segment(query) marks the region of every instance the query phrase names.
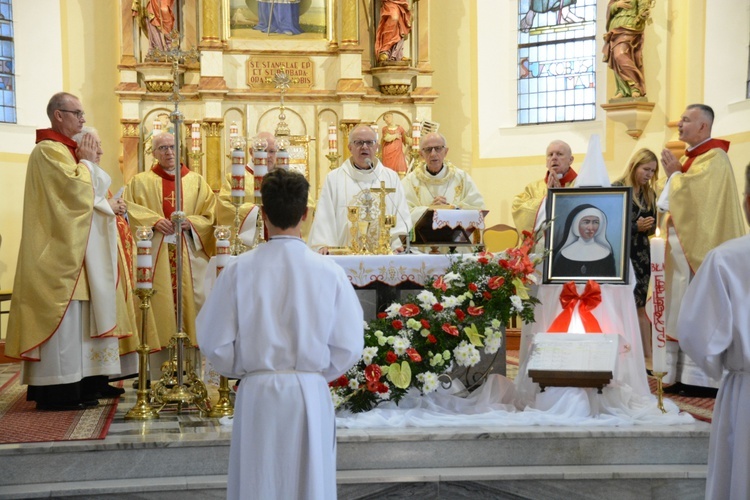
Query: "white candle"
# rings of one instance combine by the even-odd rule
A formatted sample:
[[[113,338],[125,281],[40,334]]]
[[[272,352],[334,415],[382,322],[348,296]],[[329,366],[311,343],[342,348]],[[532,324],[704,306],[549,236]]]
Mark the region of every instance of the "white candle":
[[[412,150],[417,151],[419,150],[419,146],[421,134],[421,128],[419,122],[414,122],[412,126]]]
[[[199,152],[201,147],[201,143],[200,124],[196,122],[191,124],[191,137],[192,141],[191,150],[193,152]]]
[[[152,244],[150,240],[137,240],[137,247],[136,274],[136,288],[145,289],[151,289],[153,277],[152,274],[152,259],[151,250]]]
[[[665,249],[665,240],[659,236],[659,230],[657,227],[656,234],[650,241],[651,275],[653,285],[652,300],[653,305],[652,326],[652,368],[654,372],[667,372],[666,349],[665,314],[665,275],[664,271]]]
[[[232,155],[231,178],[231,188],[233,197],[245,197],[245,154],[244,149],[233,149],[231,155]]]
[[[279,149],[276,154],[276,167],[285,170],[289,170],[289,152],[283,149]]]
[[[328,128],[328,149],[330,154],[337,154],[337,133],[335,125],[330,125]]]
[[[229,240],[221,239],[216,241],[216,268],[217,276],[229,262],[230,254],[230,244]]]
[[[254,175],[254,195],[257,199],[261,197],[261,193],[260,189],[263,178],[268,172],[267,163],[267,152],[263,150],[254,150],[253,153]]]
[[[152,132],[152,136],[156,136],[160,134],[162,130],[162,122],[157,119],[158,120],[154,120],[153,125]]]
[[[232,122],[230,125],[229,130],[229,135],[230,139],[234,138],[239,136],[239,131],[238,126],[236,122]]]

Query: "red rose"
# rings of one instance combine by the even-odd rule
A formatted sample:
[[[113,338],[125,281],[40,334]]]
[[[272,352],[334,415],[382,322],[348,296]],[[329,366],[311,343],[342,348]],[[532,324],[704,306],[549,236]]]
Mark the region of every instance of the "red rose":
[[[386,393],[390,390],[388,388],[385,384],[381,383],[378,383],[377,388],[377,392],[380,393]]]
[[[483,314],[484,312],[483,307],[468,306],[467,310],[468,314],[472,315],[473,316],[479,316]]]
[[[412,348],[408,348],[407,350],[406,348],[406,354],[415,362],[421,362],[422,358],[420,354],[418,353],[416,349]]]
[[[382,372],[379,365],[372,363],[365,368],[365,377],[368,382],[376,382],[382,377]]]
[[[496,290],[497,289],[503,285],[505,280],[503,277],[498,276],[494,276],[488,279],[488,288],[492,290]]]
[[[477,292],[478,288],[476,284],[472,282],[468,285],[468,289],[473,292]]]
[[[511,266],[510,265],[508,261],[504,259],[500,259],[498,262],[499,265],[504,268],[507,269]]]
[[[492,296],[490,292],[484,291],[483,293],[483,297],[487,300],[491,300],[492,298]]]
[[[432,307],[433,311],[438,312],[442,311],[444,308],[440,303],[436,303],[432,305]]]
[[[439,289],[445,292],[447,289],[447,283],[444,282],[443,276],[439,276],[432,284],[433,288],[438,289]]]
[[[427,337],[427,340],[431,343],[436,344],[437,342],[437,340],[435,336],[431,334],[430,333]]]
[[[446,333],[453,336],[459,336],[459,331],[457,327],[446,323],[442,325],[442,330]]]
[[[455,309],[454,313],[459,321],[463,321],[464,320],[466,315],[465,314],[461,309]]]
[[[430,330],[430,325],[428,321],[425,319],[421,319],[420,322],[423,328],[426,329]]]
[[[389,351],[386,355],[386,360],[390,365],[398,360],[398,356],[396,355],[394,351]]]
[[[385,319],[387,317],[387,313],[383,312],[381,312],[377,314],[377,318],[380,319]]]
[[[400,320],[394,320],[392,323],[393,328],[397,329],[395,330],[399,330],[403,329],[404,326],[402,321]]]
[[[409,303],[403,306],[399,309],[399,314],[405,317],[413,317],[420,313],[420,309],[417,305]]]
[[[489,260],[485,257],[480,257],[477,259],[480,264],[485,265],[489,263]]]
[[[349,381],[345,375],[342,375],[342,376],[335,380],[329,383],[330,388],[331,387],[344,387],[348,386]]]

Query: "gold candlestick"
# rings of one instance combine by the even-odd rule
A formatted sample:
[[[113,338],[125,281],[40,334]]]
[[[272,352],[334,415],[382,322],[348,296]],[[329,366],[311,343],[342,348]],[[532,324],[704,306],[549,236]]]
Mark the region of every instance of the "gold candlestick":
[[[657,379],[657,389],[658,407],[663,413],[667,413],[667,411],[664,407],[663,400],[663,377],[666,376],[667,372],[653,372],[653,376]]]
[[[339,160],[341,157],[341,155],[335,153],[329,152],[326,156],[326,157],[329,161],[329,170],[333,170],[339,167]]]
[[[229,381],[227,377],[220,375],[218,391],[219,397],[217,401],[211,408],[208,414],[209,417],[218,418],[225,416],[232,416],[234,412],[233,404],[229,396],[231,392],[229,385]],[[226,243],[219,243],[224,242],[231,236],[231,232],[228,226],[217,226],[214,232],[217,242],[217,277],[225,266],[225,262],[219,262],[219,250],[222,249],[226,250]],[[236,247],[232,244],[232,255],[238,256],[241,252],[235,253]],[[228,256],[222,258],[226,260]],[[235,237],[235,240],[239,238]]]
[[[347,214],[348,220],[350,224],[350,250],[352,254],[358,254],[360,251],[360,247],[358,239],[358,227],[359,215],[360,211],[358,206],[347,206]]]

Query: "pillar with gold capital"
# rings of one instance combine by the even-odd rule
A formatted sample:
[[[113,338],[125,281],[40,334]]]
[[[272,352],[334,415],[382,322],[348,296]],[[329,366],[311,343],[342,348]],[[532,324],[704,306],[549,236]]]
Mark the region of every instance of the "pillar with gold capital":
[[[348,147],[349,141],[349,137],[351,132],[357,125],[361,123],[360,120],[340,120],[339,128],[342,133],[343,137],[342,146],[341,144],[340,150],[342,153],[342,161],[346,161],[351,155]]]
[[[121,141],[123,146],[123,152],[121,170],[124,184],[138,173],[139,144],[140,134],[140,120],[134,119],[121,119],[122,131],[122,137]]]
[[[341,13],[342,11],[342,34],[341,39],[342,45],[359,45],[359,29],[358,8],[358,4],[357,0],[342,0]]]
[[[221,48],[222,45],[219,28],[219,23],[221,4],[221,0],[202,0],[202,33],[200,45],[201,48]]]
[[[222,145],[221,140],[222,131],[224,124],[222,118],[204,118],[202,125],[205,139],[206,170],[205,179],[214,192],[220,191],[222,180],[222,160],[221,149]]]

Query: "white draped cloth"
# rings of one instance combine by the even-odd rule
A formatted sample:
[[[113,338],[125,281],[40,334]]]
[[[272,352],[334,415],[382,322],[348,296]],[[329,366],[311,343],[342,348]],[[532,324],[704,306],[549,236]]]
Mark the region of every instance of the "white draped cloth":
[[[750,254],[750,235],[725,242],[708,253],[685,294],[677,326],[680,346],[694,362],[710,376],[721,381],[713,414],[709,448],[709,456],[706,498],[725,499],[750,499],[750,477],[746,471],[750,459],[750,309],[747,298],[750,294],[750,266],[747,259]]]
[[[289,499],[326,499],[336,497],[336,444],[334,410],[327,383],[345,373],[360,357],[363,347],[363,313],[355,292],[342,269],[329,259],[310,250],[300,238],[272,237],[269,242],[230,261],[220,274],[212,291],[197,318],[197,333],[202,352],[217,371],[228,377],[241,379],[236,401],[230,452],[227,498]]]
[[[23,362],[22,383],[41,386],[79,382],[84,377],[103,375],[119,375],[120,363],[118,337],[103,336],[114,329],[117,323],[115,285],[117,278],[117,232],[115,215],[107,199],[107,194],[111,181],[110,176],[97,165],[87,160],[81,160],[90,170],[94,197],[94,207],[84,263],[90,299],[86,301],[72,300],[55,334],[46,342],[31,351],[29,355],[41,360],[41,362]]]
[[[321,190],[308,240],[310,247],[317,250],[322,247],[344,247],[349,245],[351,233],[347,210],[348,206],[359,206],[365,208],[360,220],[375,221],[370,224],[369,234],[372,234],[376,226],[380,209],[380,196],[375,190],[381,188],[381,182],[385,182],[385,188],[395,188],[395,192],[386,194],[386,214],[395,216],[395,225],[391,230],[391,246],[393,250],[402,246],[399,236],[406,236],[411,228],[410,216],[403,190],[398,174],[387,168],[379,161],[374,168],[366,171],[360,170],[353,166],[350,160],[346,160],[340,167],[328,174]]]

